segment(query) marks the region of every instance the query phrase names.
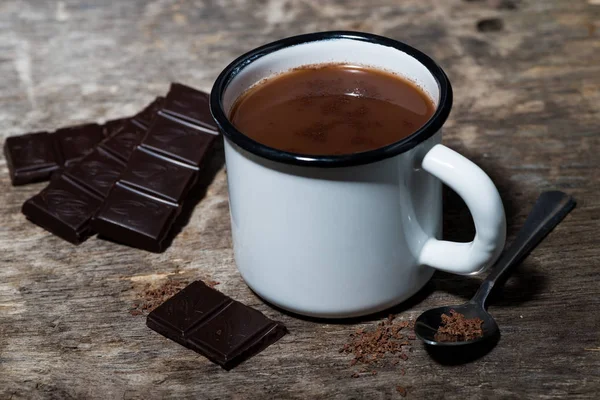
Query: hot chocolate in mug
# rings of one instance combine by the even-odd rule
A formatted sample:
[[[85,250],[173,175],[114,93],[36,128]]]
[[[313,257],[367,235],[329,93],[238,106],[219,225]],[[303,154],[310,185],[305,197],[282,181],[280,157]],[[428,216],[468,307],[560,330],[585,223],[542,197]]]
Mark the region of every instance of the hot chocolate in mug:
[[[452,89],[446,74],[431,58],[413,47],[389,38],[359,32],[322,32],[291,37],[262,46],[243,55],[226,67],[215,82],[210,99],[211,112],[224,137],[232,232],[235,260],[241,275],[251,289],[268,302],[291,312],[317,317],[338,318],[359,316],[383,310],[407,299],[423,287],[436,269],[463,275],[479,273],[494,262],[504,246],[506,227],[504,210],[498,191],[488,176],[471,161],[441,144],[442,127],[452,107]],[[252,140],[231,123],[229,114],[236,99],[254,85],[272,76],[301,66],[327,63],[344,63],[378,69],[400,75],[422,88],[435,104],[435,113],[423,126],[411,135],[387,146],[360,153],[327,156],[298,154],[278,150]],[[462,196],[472,215],[477,233],[471,243],[441,241],[442,215],[442,181]]]

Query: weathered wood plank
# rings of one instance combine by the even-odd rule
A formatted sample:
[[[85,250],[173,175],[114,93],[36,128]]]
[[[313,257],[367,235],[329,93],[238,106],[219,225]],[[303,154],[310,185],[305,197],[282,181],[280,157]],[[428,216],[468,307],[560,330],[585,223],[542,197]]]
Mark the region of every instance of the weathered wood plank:
[[[100,120],[132,114],[176,80],[208,90],[220,70],[235,56],[267,41],[302,32],[333,29],[365,30],[403,40],[431,54],[446,70],[455,88],[455,105],[445,131],[445,143],[473,159],[494,178],[503,196],[512,238],[539,192],[553,187],[574,194],[579,205],[516,272],[490,309],[502,328],[502,341],[487,355],[466,365],[442,366],[417,344],[406,363],[380,369],[377,375],[353,379],[349,356],[337,353],[357,326],[373,326],[373,318],[344,324],[297,319],[268,307],[245,286],[234,265],[231,247],[225,170],[221,169],[170,249],[163,254],[151,254],[93,238],[76,248],[27,222],[19,212],[22,202],[45,185],[11,187],[5,161],[0,155],[0,398],[192,398],[215,399],[275,398],[398,398],[397,384],[406,387],[411,398],[592,398],[600,392],[600,319],[597,275],[600,268],[600,251],[597,242],[600,214],[600,127],[600,6],[596,0],[551,1],[370,1],[259,1],[239,0],[67,1],[3,0],[0,5],[0,137],[91,120]],[[145,328],[144,317],[129,314],[145,283],[160,283],[167,279],[213,279],[222,291],[285,323],[292,333],[250,361],[229,372]],[[416,298],[393,310],[406,320],[433,306],[456,303],[473,295],[479,280],[439,273]],[[473,227],[462,202],[447,192],[445,234],[453,239],[468,239]],[[480,20],[496,18],[502,22],[478,24]]]

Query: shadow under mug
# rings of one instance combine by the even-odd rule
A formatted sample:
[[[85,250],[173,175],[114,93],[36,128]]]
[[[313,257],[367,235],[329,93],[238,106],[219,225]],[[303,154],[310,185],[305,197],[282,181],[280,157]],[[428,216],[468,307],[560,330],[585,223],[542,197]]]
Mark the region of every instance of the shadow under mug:
[[[401,42],[367,33],[335,31],[294,36],[265,45],[240,56],[222,71],[212,89],[210,104],[212,114],[224,136],[231,219],[235,261],[242,276],[251,289],[268,302],[292,312],[315,317],[338,318],[361,316],[383,310],[409,298],[425,285],[436,269],[464,275],[479,273],[494,262],[504,246],[506,227],[504,210],[498,191],[488,176],[472,162],[441,144],[441,129],[452,107],[452,88],[445,73],[434,61],[423,53]],[[228,117],[235,100],[249,88],[264,79],[300,66],[325,63],[344,63],[367,66],[398,74],[416,83],[429,95],[436,105],[435,113],[425,125],[408,137],[385,147],[360,153],[331,156],[318,156],[290,153],[266,146],[251,139],[235,128]],[[440,240],[442,217],[442,181],[463,198],[473,216],[476,232],[473,242],[459,243]]]

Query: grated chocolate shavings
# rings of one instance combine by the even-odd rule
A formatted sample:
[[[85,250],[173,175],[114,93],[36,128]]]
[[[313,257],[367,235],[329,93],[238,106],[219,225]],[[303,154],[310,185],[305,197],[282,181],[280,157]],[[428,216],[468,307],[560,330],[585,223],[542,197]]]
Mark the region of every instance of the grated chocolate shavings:
[[[350,335],[352,340],[343,347],[339,352],[354,355],[353,361],[352,359],[349,365],[362,364],[371,365],[381,363],[388,354],[397,355],[400,359],[404,360],[408,359],[408,355],[402,351],[411,344],[406,340],[404,329],[411,327],[411,322],[403,320],[394,323],[394,316],[390,315],[387,319],[378,323],[377,327],[373,330],[367,331],[362,328],[357,328],[354,333]]]
[[[399,385],[397,387],[396,385],[396,390],[400,395],[402,397],[406,397],[407,393],[407,389]]]
[[[436,341],[443,342],[469,341],[477,338],[483,336],[482,325],[484,321],[479,318],[466,318],[464,314],[459,313],[454,310],[450,310],[450,315],[444,314],[441,315],[442,320],[439,328],[434,337]]]

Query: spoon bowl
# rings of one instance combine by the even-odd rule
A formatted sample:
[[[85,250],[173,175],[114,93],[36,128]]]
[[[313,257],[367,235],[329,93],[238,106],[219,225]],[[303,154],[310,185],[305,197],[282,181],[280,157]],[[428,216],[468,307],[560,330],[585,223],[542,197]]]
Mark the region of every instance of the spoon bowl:
[[[461,305],[441,307],[429,310],[420,315],[415,323],[415,335],[429,346],[452,347],[475,344],[493,338],[497,338],[500,333],[499,327],[491,315],[486,311],[485,304],[488,296],[496,284],[506,273],[511,267],[519,264],[543,239],[575,206],[575,201],[571,196],[559,191],[549,191],[541,194],[534,205],[523,226],[511,246],[504,251],[472,299],[468,302]],[[442,314],[449,314],[451,309],[463,315],[468,319],[479,318],[483,321],[482,327],[483,335],[470,340],[458,341],[447,341],[437,340],[435,336],[442,322]]]

